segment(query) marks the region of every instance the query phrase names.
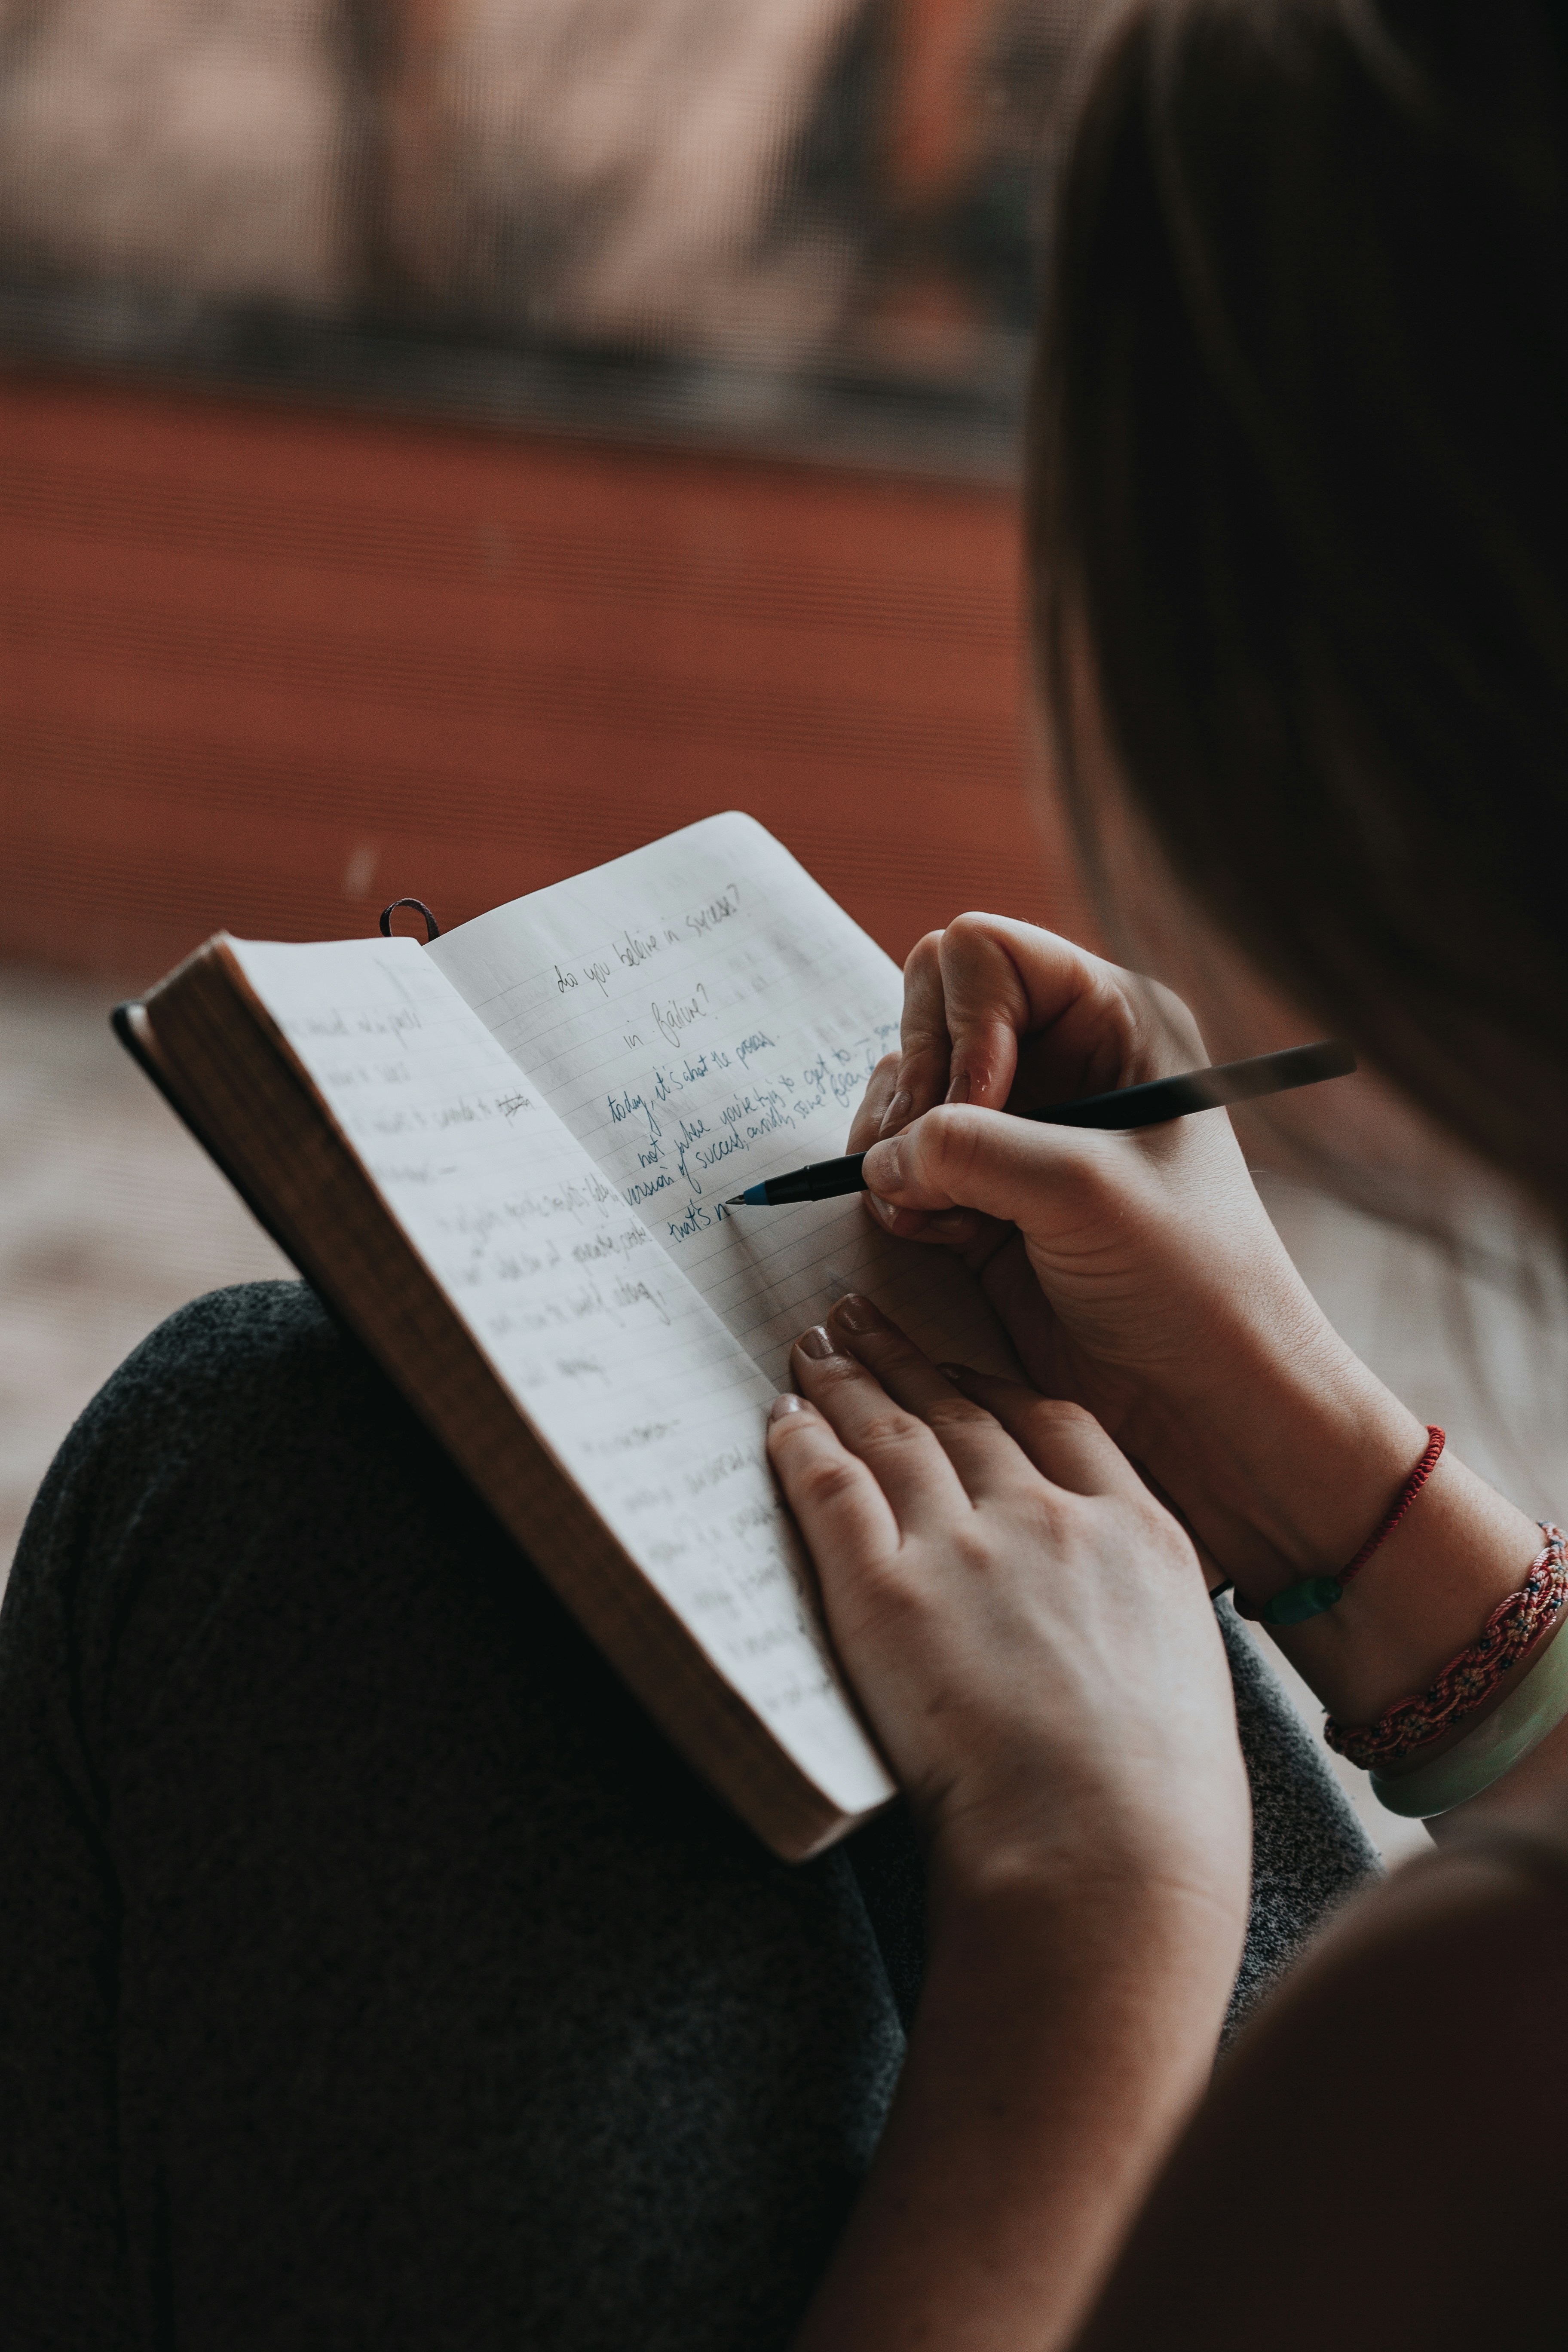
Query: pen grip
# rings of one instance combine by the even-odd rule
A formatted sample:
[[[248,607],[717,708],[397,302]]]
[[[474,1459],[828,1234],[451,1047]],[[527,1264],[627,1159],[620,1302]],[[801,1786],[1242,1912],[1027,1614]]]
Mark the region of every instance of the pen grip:
[[[790,1205],[825,1200],[850,1194],[865,1189],[861,1170],[865,1153],[808,1165],[767,1181],[755,1193],[746,1197],[773,1205]]]
[[[826,1162],[808,1165],[804,1172],[808,1180],[809,1189],[806,1197],[816,1202],[854,1193],[865,1190],[862,1170],[865,1154],[860,1153]]]

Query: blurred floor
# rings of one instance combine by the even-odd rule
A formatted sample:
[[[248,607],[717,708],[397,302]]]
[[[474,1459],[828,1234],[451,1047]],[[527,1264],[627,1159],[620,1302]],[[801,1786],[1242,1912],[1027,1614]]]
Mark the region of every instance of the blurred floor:
[[[114,1366],[163,1317],[192,1296],[226,1283],[291,1271],[114,1040],[106,1024],[115,992],[104,983],[0,969],[0,1579],[7,1567],[32,1495],[61,1436]]]
[[[99,983],[0,969],[0,1578],[4,1575],[36,1486],[69,1423],[120,1360],[163,1317],[191,1296],[223,1284],[290,1271],[113,1040],[105,1021],[113,992]],[[1464,1456],[1540,1517],[1568,1512],[1568,1305],[1560,1283],[1549,1286],[1545,1310],[1456,1272],[1434,1250],[1300,1189],[1268,1178],[1264,1194],[1292,1254],[1341,1330],[1425,1421],[1441,1422]],[[1380,1813],[1348,1767],[1342,1775],[1379,1844],[1390,1858],[1425,1845],[1425,1832]],[[1285,1670],[1314,1728],[1322,1710]]]

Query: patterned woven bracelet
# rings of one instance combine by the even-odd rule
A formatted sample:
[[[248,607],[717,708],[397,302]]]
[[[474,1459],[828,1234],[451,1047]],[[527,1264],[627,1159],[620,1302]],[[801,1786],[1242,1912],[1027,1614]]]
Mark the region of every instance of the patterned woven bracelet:
[[[1478,1641],[1451,1661],[1424,1694],[1399,1700],[1371,1726],[1342,1726],[1331,1717],[1324,1726],[1327,1743],[1358,1768],[1387,1767],[1436,1742],[1476,1711],[1555,1622],[1568,1597],[1568,1540],[1557,1527],[1542,1522],[1546,1545],[1531,1563],[1523,1586],[1497,1604]]]
[[[1446,1433],[1437,1425],[1427,1425],[1428,1445],[1386,1513],[1348,1564],[1332,1576],[1306,1578],[1258,1605],[1237,1592],[1234,1604],[1242,1617],[1279,1628],[1303,1622],[1334,1606],[1356,1574],[1404,1519],[1430,1476],[1446,1445]]]

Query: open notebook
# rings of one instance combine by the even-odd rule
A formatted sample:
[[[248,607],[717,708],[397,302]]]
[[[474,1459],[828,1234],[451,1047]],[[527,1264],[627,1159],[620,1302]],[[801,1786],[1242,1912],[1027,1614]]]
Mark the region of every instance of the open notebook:
[[[765,1409],[787,1374],[788,1343],[847,1288],[866,1288],[935,1355],[1011,1370],[1008,1345],[976,1286],[947,1256],[878,1234],[857,1201],[726,1213],[724,1198],[769,1175],[837,1153],[872,1066],[897,1038],[902,984],[894,965],[757,823],[731,813],[483,916],[425,946],[405,938],[281,946],[216,938],[116,1022],[121,1033],[301,1270],[378,1358],[678,1747],[777,1852],[816,1852],[888,1800],[892,1789],[823,1638],[804,1552],[764,1459]]]

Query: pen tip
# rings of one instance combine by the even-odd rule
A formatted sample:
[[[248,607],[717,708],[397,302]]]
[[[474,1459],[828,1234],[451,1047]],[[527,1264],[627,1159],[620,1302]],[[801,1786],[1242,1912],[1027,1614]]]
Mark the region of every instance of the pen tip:
[[[723,1205],[730,1208],[746,1204],[746,1196],[743,1194],[740,1196],[735,1196],[726,1201]]]

